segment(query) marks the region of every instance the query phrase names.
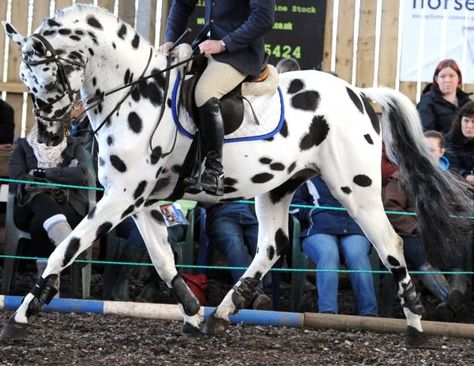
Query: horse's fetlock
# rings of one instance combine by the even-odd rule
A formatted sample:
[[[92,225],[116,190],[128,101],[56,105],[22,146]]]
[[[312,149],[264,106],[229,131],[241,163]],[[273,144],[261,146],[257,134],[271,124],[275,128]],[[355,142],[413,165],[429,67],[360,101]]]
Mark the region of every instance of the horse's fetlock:
[[[246,277],[241,280],[239,284],[233,287],[234,292],[232,295],[232,301],[236,309],[235,313],[240,309],[245,308],[250,304],[255,296],[256,287],[260,281],[256,279],[250,277]]]
[[[416,288],[410,278],[410,281],[406,284],[402,284],[403,291],[400,295],[401,302],[402,306],[407,308],[413,313],[417,315],[422,315],[424,312],[424,308],[421,301],[421,294],[416,292]]]
[[[45,278],[41,277],[39,278],[30,293],[35,297],[30,303],[28,307],[28,314],[36,314],[40,312],[44,304],[49,304],[52,299],[58,292],[58,290],[55,286],[57,281],[58,275],[56,274],[51,274]]]

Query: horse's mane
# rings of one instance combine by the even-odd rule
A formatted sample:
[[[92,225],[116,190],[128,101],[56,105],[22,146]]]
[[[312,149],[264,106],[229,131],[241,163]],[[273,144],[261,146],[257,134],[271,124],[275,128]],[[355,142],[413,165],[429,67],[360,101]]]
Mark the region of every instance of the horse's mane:
[[[95,6],[88,4],[76,4],[65,9],[57,10],[55,13],[54,19],[60,21],[58,20],[66,21],[71,20],[67,18],[77,15],[78,11],[80,14],[81,12],[102,17],[110,18],[111,20],[120,21],[114,14],[105,9]]]

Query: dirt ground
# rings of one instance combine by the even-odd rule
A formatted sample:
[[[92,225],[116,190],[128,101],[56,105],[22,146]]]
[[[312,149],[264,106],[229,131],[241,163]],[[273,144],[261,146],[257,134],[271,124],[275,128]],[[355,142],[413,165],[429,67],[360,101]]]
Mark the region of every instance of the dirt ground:
[[[182,322],[132,318],[109,315],[43,313],[40,317],[32,317],[30,323],[31,334],[25,340],[11,344],[0,343],[0,365],[11,365],[167,365],[316,365],[474,365],[474,340],[430,336],[428,345],[421,349],[407,349],[403,334],[382,334],[356,330],[345,331],[238,325],[230,326],[224,335],[217,337],[204,336],[197,338],[188,338],[181,335]],[[231,285],[224,276],[209,280],[209,305],[217,304]],[[341,281],[340,312],[344,314],[353,314],[353,298],[346,283]],[[15,292],[24,294],[33,281],[33,274],[24,272],[16,282]],[[92,284],[92,296],[99,299],[101,288],[101,274],[94,274]],[[305,294],[304,311],[315,311],[315,296],[313,291]],[[289,310],[289,289],[282,289],[281,308]],[[141,280],[132,280],[132,295],[137,293],[143,284]],[[173,302],[163,287],[161,302],[168,303]],[[424,302],[428,311],[433,310],[430,297]],[[0,312],[3,321],[7,319],[11,312]],[[472,315],[466,322],[474,323]],[[67,275],[63,287],[67,290]],[[397,309],[395,316],[401,316],[401,312]]]

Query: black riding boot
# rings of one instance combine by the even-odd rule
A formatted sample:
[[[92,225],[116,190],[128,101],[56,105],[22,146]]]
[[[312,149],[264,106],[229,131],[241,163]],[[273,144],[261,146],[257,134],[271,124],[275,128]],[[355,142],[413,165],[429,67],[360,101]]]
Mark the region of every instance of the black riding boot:
[[[206,102],[203,106],[199,107],[201,130],[201,134],[204,141],[206,154],[205,169],[201,176],[201,186],[207,193],[222,197],[224,193],[224,175],[222,163],[222,152],[224,137],[224,126],[220,108],[220,100],[214,97]]]
[[[132,273],[137,267],[132,265],[119,265],[116,270],[115,278],[115,282],[113,287],[111,293],[112,300],[119,301],[130,301],[129,284],[129,278]],[[146,252],[146,248],[142,247],[138,247],[134,245],[127,244],[124,249],[119,259],[120,262],[127,262],[136,263],[141,261]]]

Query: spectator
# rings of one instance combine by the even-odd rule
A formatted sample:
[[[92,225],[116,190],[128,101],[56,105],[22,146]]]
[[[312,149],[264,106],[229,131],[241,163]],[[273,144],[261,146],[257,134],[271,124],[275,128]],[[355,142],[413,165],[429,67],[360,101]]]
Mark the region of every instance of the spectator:
[[[12,184],[10,188],[16,195],[14,210],[14,222],[20,229],[28,231],[31,235],[37,256],[48,256],[52,251],[55,245],[59,245],[88,212],[88,205],[87,192],[83,190],[34,185]],[[37,142],[37,128],[35,124],[27,137],[18,139],[12,155],[10,169],[10,178],[15,179],[77,185],[86,185],[88,181],[89,166],[91,161],[89,156],[78,142],[71,138],[64,139],[58,146],[48,146]],[[46,262],[37,262],[39,274],[44,270]]]
[[[280,60],[279,60],[277,64],[276,65],[276,70],[280,73],[288,72],[292,71],[296,71],[300,70],[300,66],[297,60],[293,58],[284,58]]]
[[[369,257],[371,245],[356,222],[345,212],[314,208],[316,209],[300,209],[298,214],[301,224],[302,249],[313,261],[321,272],[317,272],[316,279],[316,284],[318,295],[318,309],[320,313],[331,313],[335,314],[339,311],[337,302],[339,273],[337,271],[343,258],[348,269],[357,271],[349,274],[355,296],[357,313],[362,316],[377,316],[377,304]],[[343,206],[332,196],[327,186],[321,178],[317,177],[310,180],[296,192],[293,203],[339,207]]]
[[[212,206],[207,210],[207,234],[209,239],[210,245],[218,249],[227,259],[229,266],[234,267],[248,267],[256,253],[258,234],[258,223],[255,212],[254,207],[246,204],[225,203]],[[263,293],[261,283],[257,289],[257,293],[249,307],[256,309],[263,309],[270,310],[272,306],[272,302],[269,296]],[[230,271],[234,284],[241,278],[245,271],[235,269]],[[267,276],[265,276],[263,281],[268,281]]]
[[[14,138],[14,111],[12,107],[7,103],[0,98],[0,176],[8,176],[8,171],[9,161],[13,148],[12,146]]]
[[[436,270],[428,261],[427,255],[419,235],[416,216],[402,215],[389,215],[389,219],[394,228],[404,241],[404,254],[409,268],[421,271],[428,272],[421,275],[421,282],[440,300],[435,313],[437,320],[452,321],[455,317],[462,318],[467,314],[467,308],[463,301],[467,286],[466,276],[457,274],[452,275],[452,283],[451,286],[443,274],[428,273]],[[395,171],[383,191],[383,201],[386,210],[405,212],[415,212],[415,200],[406,195],[401,187],[399,174]],[[429,146],[433,156],[439,163],[441,168],[447,170],[450,162],[444,157],[444,147],[442,133],[435,131],[425,131],[426,142]],[[454,257],[451,271],[463,271],[465,254],[461,249]]]
[[[420,101],[417,106],[420,116],[422,124],[424,130],[435,130],[440,132],[444,135],[448,133],[450,129],[457,112],[469,99],[470,94],[466,93],[461,89],[462,81],[462,74],[456,62],[451,59],[447,59],[440,62],[436,67],[433,78],[433,83],[428,85],[425,89]]]
[[[474,102],[469,100],[461,109],[455,119],[449,133],[445,138],[446,148],[446,153],[451,163],[451,169],[463,176],[470,185],[474,187]]]

